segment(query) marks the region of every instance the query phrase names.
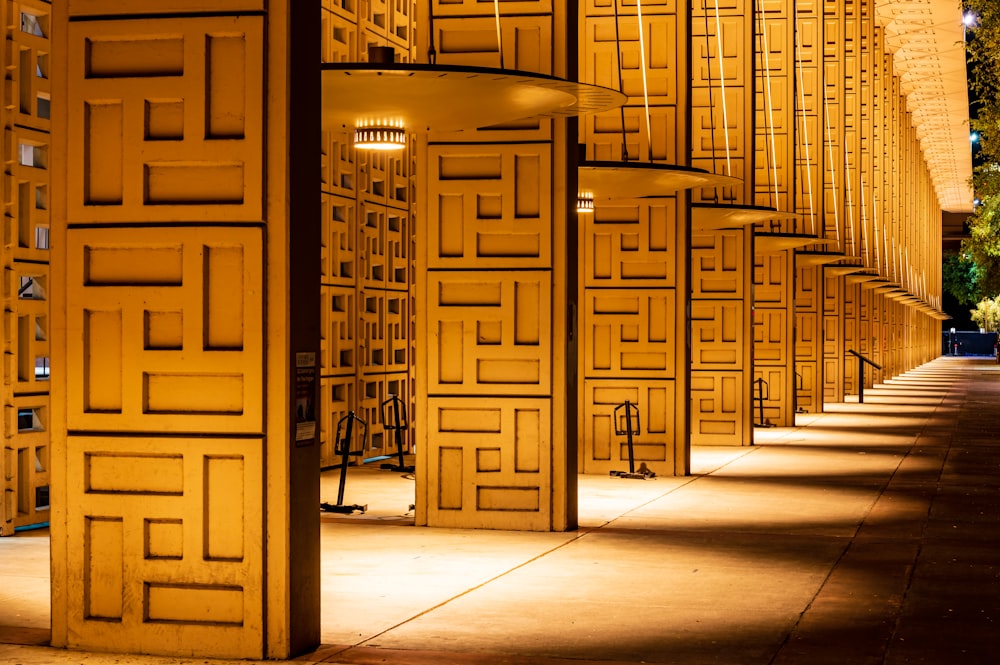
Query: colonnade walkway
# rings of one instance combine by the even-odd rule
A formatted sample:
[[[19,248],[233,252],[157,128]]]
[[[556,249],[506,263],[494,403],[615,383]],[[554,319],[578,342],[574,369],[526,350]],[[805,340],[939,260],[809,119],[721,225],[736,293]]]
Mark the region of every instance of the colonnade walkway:
[[[991,359],[943,357],[865,392],[865,402],[828,405],[826,414],[800,415],[795,428],[756,429],[757,446],[742,448],[699,448],[693,451],[693,476],[642,481],[588,476],[580,477],[580,530],[569,533],[534,533],[407,528],[405,516],[323,521],[323,646],[295,662],[352,664],[565,665],[641,663],[757,665],[907,663],[975,665],[1000,662],[1000,367]],[[151,665],[224,662],[190,659],[87,654],[44,647],[48,637],[47,538],[43,532],[0,540],[0,662],[25,665],[133,663]]]

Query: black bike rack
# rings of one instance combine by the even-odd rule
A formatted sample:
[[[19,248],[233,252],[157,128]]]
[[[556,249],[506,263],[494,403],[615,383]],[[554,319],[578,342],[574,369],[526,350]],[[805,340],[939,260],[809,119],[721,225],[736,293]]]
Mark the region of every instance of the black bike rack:
[[[363,455],[364,445],[367,440],[367,423],[355,415],[354,411],[351,411],[337,422],[335,454],[341,455],[340,473],[338,495],[336,505],[321,501],[320,505],[321,511],[348,514],[356,512],[364,513],[367,509],[367,505],[352,504],[348,505],[343,504],[348,469],[351,457],[359,457]],[[352,450],[351,444],[353,439],[353,426],[355,421],[361,424],[362,430],[362,444],[358,450]],[[341,439],[342,427],[345,433]]]
[[[753,399],[757,403],[759,414],[759,422],[754,424],[755,427],[763,427],[761,428],[774,427],[771,423],[766,422],[764,415],[764,404],[765,400],[769,399],[769,392],[768,383],[762,378],[758,378],[753,381],[757,393]]]
[[[877,370],[881,370],[882,367],[859,353],[852,349],[848,349],[847,352],[852,355],[858,358],[858,389],[859,403],[863,403],[865,379],[864,378],[865,364],[871,365],[873,367]]]
[[[415,467],[411,465],[406,465],[404,459],[404,440],[403,433],[408,427],[405,405],[397,395],[392,395],[381,404],[381,413],[383,425],[383,429],[394,432],[398,464],[384,463],[380,465],[381,469],[402,473],[414,473]],[[387,414],[386,406],[392,406],[391,412]],[[391,414],[391,418],[386,417]]]
[[[614,409],[615,434],[619,436],[627,436],[627,444],[629,463],[629,471],[609,471],[612,477],[632,479],[648,479],[655,478],[655,473],[649,470],[643,462],[637,472],[635,467],[633,437],[641,433],[640,414],[637,406],[627,400]],[[625,428],[621,429],[619,412],[624,411]],[[633,413],[635,418],[633,427]]]

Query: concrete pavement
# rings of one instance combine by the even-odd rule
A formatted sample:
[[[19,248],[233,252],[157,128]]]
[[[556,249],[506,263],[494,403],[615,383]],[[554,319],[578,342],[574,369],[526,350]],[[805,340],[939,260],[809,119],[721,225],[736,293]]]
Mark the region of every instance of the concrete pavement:
[[[692,477],[640,481],[591,476],[580,477],[580,530],[570,533],[533,533],[415,528],[411,525],[412,479],[361,472],[349,477],[346,502],[369,502],[367,515],[323,519],[323,646],[295,662],[310,663],[425,665],[641,663],[762,665],[912,663],[974,665],[999,662],[1000,622],[1000,367],[990,359],[943,357],[864,393],[866,402],[828,405],[825,414],[799,415],[796,428],[757,429],[753,448],[695,448]],[[219,661],[80,653],[46,647],[48,618],[47,534],[43,531],[0,540],[0,663],[193,665]],[[323,492],[335,492],[336,477],[325,478]]]

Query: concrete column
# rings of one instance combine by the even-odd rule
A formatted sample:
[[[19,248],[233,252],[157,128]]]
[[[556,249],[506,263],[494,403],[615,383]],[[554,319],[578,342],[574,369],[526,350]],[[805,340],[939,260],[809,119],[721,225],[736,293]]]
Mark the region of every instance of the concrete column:
[[[76,649],[222,658],[287,658],[319,644],[318,452],[316,418],[319,323],[319,40],[314,38],[319,5],[311,0],[245,1],[130,3],[53,3],[52,298],[53,414],[52,643]]]

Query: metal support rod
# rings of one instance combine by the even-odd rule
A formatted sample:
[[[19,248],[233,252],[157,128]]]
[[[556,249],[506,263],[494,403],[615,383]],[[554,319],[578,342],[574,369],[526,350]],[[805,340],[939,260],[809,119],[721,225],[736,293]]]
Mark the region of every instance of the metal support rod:
[[[403,473],[414,473],[414,467],[405,465],[404,452],[404,443],[403,432],[408,426],[405,405],[397,395],[392,395],[381,404],[383,428],[387,430],[394,430],[394,436],[398,464],[384,463],[381,468]],[[391,419],[386,417],[386,406],[392,405]]]
[[[646,479],[655,477],[655,473],[646,468],[644,462],[637,473],[636,471],[634,449],[634,435],[640,434],[641,430],[640,412],[637,406],[627,400],[615,408],[613,414],[616,435],[626,435],[629,463],[629,472],[612,471],[611,475],[623,478]],[[623,429],[619,426],[620,418],[620,412],[624,409],[625,428]]]
[[[762,377],[754,380],[754,384],[757,390],[757,395],[756,400],[758,404],[759,416],[759,421],[758,426],[763,427],[767,427],[764,415],[764,401],[768,399],[767,388],[767,383]]]
[[[870,365],[880,371],[882,367],[859,353],[852,349],[848,349],[847,352],[857,357],[858,361],[859,391],[858,390],[859,399],[859,403],[863,403],[865,380],[864,378],[865,364]]]
[[[346,420],[345,434],[343,439],[338,438],[341,456],[341,465],[338,490],[337,505],[343,505],[349,461],[352,435],[353,431],[354,412],[352,411],[338,422],[338,436],[341,424]]]

